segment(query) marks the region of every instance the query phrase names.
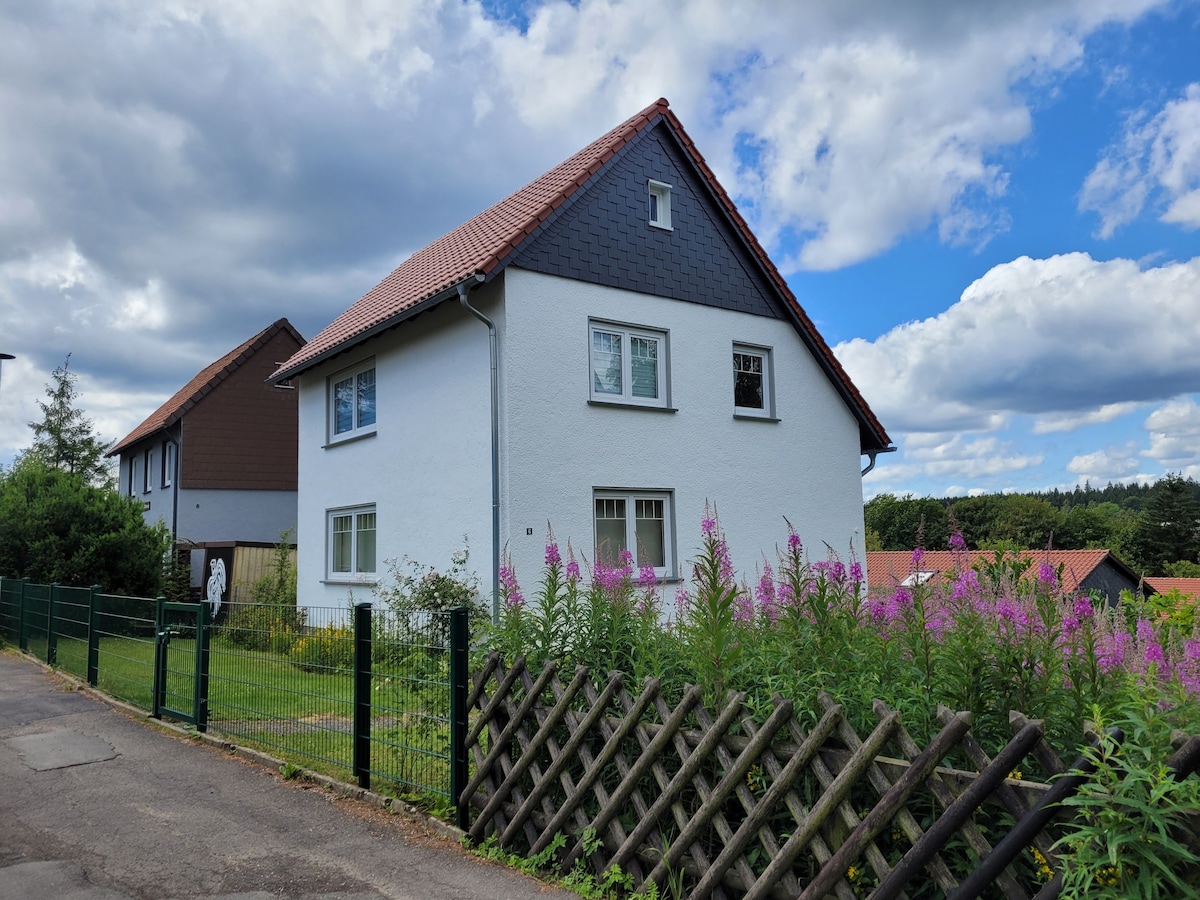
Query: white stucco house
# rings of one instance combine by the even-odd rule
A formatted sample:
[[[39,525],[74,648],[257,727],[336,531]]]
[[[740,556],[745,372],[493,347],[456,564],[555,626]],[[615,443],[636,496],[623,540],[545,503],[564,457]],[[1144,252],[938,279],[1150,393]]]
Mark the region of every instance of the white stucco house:
[[[467,535],[472,566],[490,591],[502,546],[530,589],[540,576],[547,525],[590,560],[628,548],[669,581],[687,573],[706,500],[716,503],[736,563],[751,567],[786,537],[785,515],[809,547],[863,550],[862,470],[890,447],[889,437],[815,328],[674,115],[661,99],[529,184],[416,253],[277,369],[272,378],[296,384],[299,397],[298,559],[301,599],[313,605],[343,605],[348,588],[373,582],[387,558],[405,556],[442,568]]]

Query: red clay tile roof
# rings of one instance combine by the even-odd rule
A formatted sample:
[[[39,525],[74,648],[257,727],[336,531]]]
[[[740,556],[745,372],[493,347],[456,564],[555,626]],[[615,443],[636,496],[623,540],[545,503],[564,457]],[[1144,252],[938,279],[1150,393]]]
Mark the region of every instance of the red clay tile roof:
[[[488,278],[497,273],[531,234],[593,179],[601,169],[639,134],[664,120],[668,125],[795,316],[797,329],[812,349],[860,423],[863,451],[887,449],[890,438],[813,324],[664,99],[660,99],[535,180],[414,254],[334,321],[274,373],[273,379],[289,378],[399,322],[426,301],[443,299],[456,285],[476,274]]]
[[[1148,577],[1144,579],[1145,591],[1147,595],[1151,593],[1166,594],[1173,590],[1179,591],[1182,595],[1200,598],[1200,578]]]
[[[127,447],[156,432],[170,427],[241,364],[283,328],[289,331],[300,344],[304,345],[304,339],[286,318],[281,318],[202,370],[123,439],[106,452],[106,456],[110,457],[118,454]]]
[[[1105,549],[1089,550],[1021,550],[1021,557],[1032,560],[1035,567],[1044,561],[1056,568],[1061,564],[1063,568],[1063,588],[1073,592],[1090,574],[1107,561],[1122,571],[1135,585],[1138,580],[1137,575],[1117,557]],[[912,573],[913,551],[871,551],[866,553],[868,589],[892,589]],[[954,555],[951,551],[925,551],[919,566],[920,571],[943,573],[952,572],[955,566]],[[981,561],[992,561],[995,557],[994,551],[966,551],[966,565],[972,567]]]

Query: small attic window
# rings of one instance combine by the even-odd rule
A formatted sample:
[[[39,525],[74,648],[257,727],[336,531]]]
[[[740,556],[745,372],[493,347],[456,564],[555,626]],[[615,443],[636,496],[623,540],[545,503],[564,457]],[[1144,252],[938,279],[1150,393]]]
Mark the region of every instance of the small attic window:
[[[672,229],[671,218],[671,185],[657,181],[651,180],[648,183],[649,211],[649,224],[653,226],[668,229]]]

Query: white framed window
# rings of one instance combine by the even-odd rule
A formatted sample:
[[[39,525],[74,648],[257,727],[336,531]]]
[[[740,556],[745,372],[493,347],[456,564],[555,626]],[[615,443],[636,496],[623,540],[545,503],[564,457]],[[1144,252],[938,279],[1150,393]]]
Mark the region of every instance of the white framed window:
[[[672,229],[671,216],[671,185],[651,179],[648,183],[648,202],[649,212],[648,221],[650,225],[668,230]]]
[[[331,443],[376,432],[376,374],[375,363],[373,359],[338,373],[330,378],[328,393],[329,439]]]
[[[593,506],[595,560],[609,566],[617,565],[622,551],[628,551],[634,559],[635,569],[647,565],[653,566],[658,577],[673,577],[675,573],[674,559],[673,498],[670,490],[594,489]]]
[[[333,581],[360,581],[374,576],[376,569],[376,509],[373,504],[355,507],[328,510],[328,542],[327,579]]]
[[[143,493],[149,493],[152,489],[154,465],[154,454],[152,449],[149,449],[144,452],[144,458],[142,470],[143,480],[142,489]]]
[[[666,332],[601,322],[590,322],[589,330],[591,398],[597,401],[661,407],[668,406],[667,363],[668,340]]]
[[[129,496],[134,496],[136,492],[138,456],[131,456],[129,460],[128,492]]]
[[[162,466],[161,483],[164,488],[171,486],[173,482],[176,451],[174,442],[168,441],[164,441],[162,447],[162,458],[163,462]]]
[[[732,353],[733,369],[733,394],[735,415],[768,418],[774,418],[774,400],[772,356],[769,348],[738,344],[734,344]]]

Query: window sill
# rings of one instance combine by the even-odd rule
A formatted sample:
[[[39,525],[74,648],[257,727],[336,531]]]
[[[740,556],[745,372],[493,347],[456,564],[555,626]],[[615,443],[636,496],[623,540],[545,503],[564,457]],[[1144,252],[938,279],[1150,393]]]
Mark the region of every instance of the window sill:
[[[621,401],[598,400],[593,398],[586,401],[589,406],[620,408],[662,413],[674,413],[678,410],[672,407],[648,405]]]
[[[373,575],[357,579],[344,579],[326,578],[321,580],[320,584],[352,587],[374,587],[377,582],[377,576]]]
[[[658,222],[652,221],[648,221],[648,223],[651,227],[670,232],[674,230],[671,224],[663,224]]]
[[[782,421],[780,418],[773,416],[749,413],[736,412],[732,415],[735,420],[748,421],[756,421],[774,423],[778,423]]]
[[[331,440],[326,444],[322,446],[322,450],[351,443],[376,436],[376,431],[373,427],[372,429],[358,432]]]

